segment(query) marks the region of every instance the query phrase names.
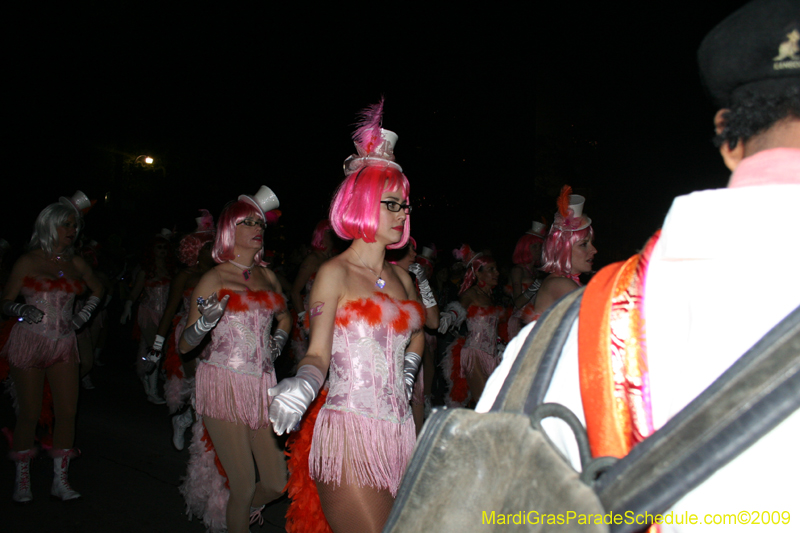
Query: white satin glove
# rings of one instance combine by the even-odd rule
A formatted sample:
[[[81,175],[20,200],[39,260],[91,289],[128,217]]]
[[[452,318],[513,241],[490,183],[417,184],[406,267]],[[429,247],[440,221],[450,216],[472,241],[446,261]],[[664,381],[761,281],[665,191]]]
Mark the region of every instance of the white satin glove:
[[[131,319],[133,302],[130,300],[126,300],[123,309],[120,319],[120,324],[122,325],[126,324],[130,317]]]
[[[437,303],[426,276],[424,267],[418,263],[413,263],[409,266],[408,270],[416,276],[417,282],[424,305],[427,308],[435,307]]]
[[[299,369],[295,377],[286,378],[267,391],[272,400],[269,410],[269,418],[277,435],[293,431],[299,424],[305,412],[317,394],[324,381],[324,377],[317,367],[310,365],[303,365]]]
[[[270,361],[273,363],[281,353],[289,337],[288,333],[281,329],[277,329],[274,336],[271,337],[270,347],[271,353]]]
[[[160,335],[156,335],[153,346],[149,349],[147,354],[142,357],[145,374],[149,374],[154,371],[163,355],[163,345],[165,338]]]
[[[95,296],[90,296],[87,300],[85,304],[79,312],[73,316],[72,323],[73,329],[77,330],[84,326],[90,319],[94,311],[98,306],[100,302],[99,298]]]
[[[16,303],[9,300],[4,300],[2,306],[2,312],[8,316],[16,316],[30,324],[39,323],[46,314],[33,305]]]
[[[443,334],[447,332],[451,327],[456,328],[460,327],[466,318],[467,312],[459,302],[455,301],[448,304],[445,309],[440,315],[440,323],[438,331]]]
[[[404,359],[404,381],[407,400],[410,403],[417,374],[421,361],[421,356],[414,352],[406,352]]]
[[[208,299],[199,298],[197,303],[201,316],[195,323],[185,329],[182,338],[185,342],[191,346],[198,346],[205,336],[217,323],[224,313],[229,299],[229,295],[227,295],[220,301],[215,291]]]

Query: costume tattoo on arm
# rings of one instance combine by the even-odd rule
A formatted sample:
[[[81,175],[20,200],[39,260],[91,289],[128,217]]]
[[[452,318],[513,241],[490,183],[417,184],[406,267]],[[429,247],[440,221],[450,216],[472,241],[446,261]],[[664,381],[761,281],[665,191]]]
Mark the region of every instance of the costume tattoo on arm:
[[[309,317],[313,317],[318,316],[322,314],[322,309],[324,305],[324,302],[315,302],[308,312],[309,312]]]

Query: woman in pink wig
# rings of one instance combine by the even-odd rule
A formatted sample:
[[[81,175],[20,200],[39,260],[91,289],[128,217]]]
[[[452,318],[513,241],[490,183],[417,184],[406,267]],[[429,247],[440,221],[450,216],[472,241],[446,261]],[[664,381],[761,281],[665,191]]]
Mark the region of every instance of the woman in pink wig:
[[[61,197],[60,201],[45,208],[37,218],[27,252],[16,262],[3,292],[0,307],[5,315],[19,319],[0,355],[7,357],[19,404],[11,456],[16,462],[16,479],[12,498],[16,503],[32,502],[29,467],[34,451],[34,435],[41,410],[45,377],[49,383],[54,402],[55,422],[51,453],[54,459],[54,477],[50,495],[64,501],[80,498],[80,494],[71,488],[67,475],[70,459],[78,455],[78,450],[73,448],[79,383],[79,358],[75,332],[87,323],[100,301],[103,291],[101,282],[94,276],[90,267],[73,249],[83,222],[81,210],[91,207],[88,198],[79,190],[71,199]],[[88,288],[92,295],[77,313],[74,307],[76,297]],[[26,303],[15,303],[20,294]]]
[[[594,234],[590,218],[583,214],[584,196],[571,194],[571,187],[564,185],[558,200],[558,211],[555,215],[554,222],[545,241],[543,256],[544,263],[541,270],[551,274],[544,279],[535,299],[532,316],[528,317],[526,323],[537,320],[541,314],[564,295],[575,290],[581,286],[579,278],[579,274],[592,272],[593,260],[597,250],[592,243]]]
[[[536,294],[541,285],[538,268],[542,263],[542,251],[546,228],[544,224],[534,221],[531,229],[518,240],[512,258],[514,265],[510,271],[511,284],[506,287],[513,299],[514,311],[509,319],[508,330],[509,339],[515,337],[526,322],[530,314],[526,307],[533,308]]]
[[[466,319],[468,331],[466,338],[457,338],[448,348],[442,363],[444,374],[449,386],[446,402],[449,406],[465,406],[479,399],[487,380],[498,364],[502,353],[498,350],[497,337],[499,323],[506,318],[506,310],[501,306],[495,305],[492,293],[498,282],[499,274],[495,260],[488,252],[475,252],[466,244],[454,251],[454,255],[466,265],[465,276],[459,292],[459,301],[451,303],[443,314],[443,323],[457,327]]]
[[[268,187],[262,186],[255,196],[241,195],[237,201],[226,206],[220,216],[212,257],[219,264],[203,275],[193,292],[186,326],[181,336],[179,348],[183,355],[196,348],[210,331],[210,343],[200,356],[195,376],[196,411],[201,420],[195,424],[187,477],[181,487],[190,513],[202,516],[205,524],[211,531],[247,532],[252,513],[256,517],[263,506],[281,495],[286,481],[286,468],[283,454],[270,427],[268,389],[276,384],[274,362],[286,343],[291,322],[277,276],[263,263],[263,237],[268,211],[278,207],[278,200]],[[229,491],[219,475],[213,449],[227,478]],[[254,460],[260,477],[257,484]]]
[[[415,444],[415,430],[409,402],[422,351],[424,311],[408,272],[384,259],[387,248],[402,248],[409,238],[409,183],[392,154],[397,135],[381,128],[382,102],[365,110],[364,119],[355,136],[358,154],[345,161],[346,177],[335,193],[330,212],[331,225],[339,237],[354,241],[347,250],[321,266],[310,295],[310,342],[306,357],[300,363],[296,377],[285,379],[269,392],[274,396],[269,415],[278,434],[294,429],[318,393],[327,373],[329,386],[326,400],[316,417],[308,464],[311,478],[315,480],[324,515],[333,531],[380,532],[387,518]],[[291,495],[295,484],[303,482],[293,474],[288,487]]]
[[[331,234],[332,228],[329,220],[325,219],[319,222],[314,229],[311,243],[312,251],[302,262],[292,287],[291,296],[292,305],[297,317],[297,324],[292,333],[292,348],[295,359],[299,361],[305,356],[308,346],[308,328],[306,320],[306,314],[308,310],[308,302],[313,284],[320,266],[334,254],[334,246]]]

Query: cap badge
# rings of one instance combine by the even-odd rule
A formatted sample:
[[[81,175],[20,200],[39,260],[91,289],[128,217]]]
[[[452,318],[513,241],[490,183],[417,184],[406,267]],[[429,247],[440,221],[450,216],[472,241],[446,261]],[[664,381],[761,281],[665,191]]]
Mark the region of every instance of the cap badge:
[[[778,48],[778,55],[773,60],[773,67],[775,70],[790,69],[800,69],[800,31],[796,29],[786,35],[787,39],[780,44]]]

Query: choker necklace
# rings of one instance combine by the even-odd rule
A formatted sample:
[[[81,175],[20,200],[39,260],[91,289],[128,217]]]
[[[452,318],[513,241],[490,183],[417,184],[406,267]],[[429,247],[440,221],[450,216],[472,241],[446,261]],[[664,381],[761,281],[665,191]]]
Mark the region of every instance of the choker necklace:
[[[232,260],[228,260],[228,262],[243,270],[241,271],[246,282],[250,279],[252,272],[252,268],[256,263],[252,263],[249,267],[238,263]]]
[[[376,274],[374,270],[368,267],[356,250],[353,247],[353,251],[355,252],[362,264],[366,268],[375,275],[377,276],[377,281],[376,279],[375,285],[380,289],[384,289],[386,282],[381,277],[383,270],[383,265],[380,272],[381,273]]]

